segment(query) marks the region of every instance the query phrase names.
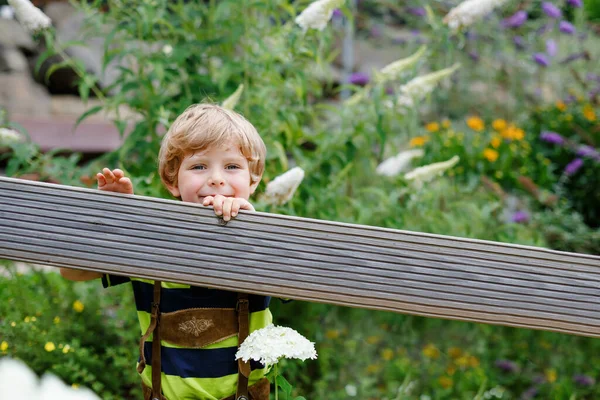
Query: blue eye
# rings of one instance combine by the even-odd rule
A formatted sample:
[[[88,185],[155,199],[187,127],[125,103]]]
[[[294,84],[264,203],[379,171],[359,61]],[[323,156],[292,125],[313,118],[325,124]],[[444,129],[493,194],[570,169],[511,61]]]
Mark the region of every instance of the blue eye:
[[[205,169],[205,166],[203,165],[196,165],[191,168],[194,170],[201,170]]]
[[[229,165],[225,168],[228,169],[239,169],[239,166],[235,165]]]

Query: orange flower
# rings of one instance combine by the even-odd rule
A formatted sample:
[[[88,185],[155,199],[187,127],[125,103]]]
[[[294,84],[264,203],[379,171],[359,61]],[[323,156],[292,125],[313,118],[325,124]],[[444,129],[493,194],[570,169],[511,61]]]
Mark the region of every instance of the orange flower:
[[[483,120],[481,118],[477,117],[469,117],[466,122],[467,126],[472,129],[479,132],[485,129],[485,124]]]
[[[412,138],[409,143],[409,146],[412,147],[419,147],[424,145],[429,139],[427,136],[418,136],[413,138]]]
[[[525,133],[522,129],[517,127],[513,124],[510,124],[508,127],[501,132],[501,136],[505,138],[505,139],[514,140],[520,140],[524,139]]]
[[[460,348],[456,347],[452,347],[448,349],[448,355],[453,359],[455,359],[461,356],[462,355],[462,351]]]
[[[584,106],[583,111],[583,115],[588,121],[592,122],[596,120],[596,115],[594,110],[592,106],[588,104]]]
[[[498,158],[499,154],[496,150],[488,148],[486,148],[483,152],[483,156],[490,162],[495,162]]]
[[[440,127],[439,123],[435,122],[431,122],[427,124],[426,123],[425,128],[426,130],[433,133],[439,131]]]
[[[507,122],[503,119],[497,119],[492,122],[492,126],[494,130],[500,131],[504,130],[507,126]]]
[[[436,359],[440,356],[440,351],[433,344],[429,344],[424,347],[422,351],[424,355],[428,358],[432,359]]]
[[[561,101],[557,101],[555,104],[556,108],[560,110],[561,111],[565,111],[567,107],[565,103]]]
[[[502,141],[501,137],[497,136],[494,136],[491,140],[490,144],[491,144],[492,147],[496,149],[501,145]]]
[[[453,380],[450,378],[445,376],[441,376],[438,380],[438,383],[445,389],[447,389],[453,386]]]

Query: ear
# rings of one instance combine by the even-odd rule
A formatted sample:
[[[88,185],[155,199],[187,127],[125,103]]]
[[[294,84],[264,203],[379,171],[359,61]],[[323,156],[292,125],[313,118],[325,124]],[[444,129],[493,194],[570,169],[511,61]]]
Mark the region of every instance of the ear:
[[[258,186],[260,182],[262,177],[255,182],[250,185],[250,195],[254,194],[254,193]]]
[[[167,185],[166,186],[169,191],[174,197],[179,198],[180,196],[180,192],[177,186]]]

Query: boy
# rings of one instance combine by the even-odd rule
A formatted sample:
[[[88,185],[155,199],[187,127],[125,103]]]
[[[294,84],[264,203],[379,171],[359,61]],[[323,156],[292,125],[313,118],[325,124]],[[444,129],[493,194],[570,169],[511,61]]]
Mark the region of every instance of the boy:
[[[102,278],[104,288],[126,282],[132,282],[142,335],[138,371],[141,375],[145,399],[269,400],[269,381],[264,377],[267,368],[257,363],[236,362],[234,356],[239,344],[250,332],[265,327],[273,321],[268,306],[271,298],[257,295],[249,295],[179,284],[101,274],[96,272],[61,268],[61,274],[68,279],[78,281]],[[198,104],[189,107],[176,119],[163,139],[159,155],[159,170],[161,179],[172,195],[184,201],[214,207],[215,214],[227,221],[236,216],[239,210],[255,211],[248,199],[260,182],[264,169],[266,148],[255,128],[239,114],[215,105]],[[133,194],[132,182],[120,170],[104,168],[97,176],[99,190]]]

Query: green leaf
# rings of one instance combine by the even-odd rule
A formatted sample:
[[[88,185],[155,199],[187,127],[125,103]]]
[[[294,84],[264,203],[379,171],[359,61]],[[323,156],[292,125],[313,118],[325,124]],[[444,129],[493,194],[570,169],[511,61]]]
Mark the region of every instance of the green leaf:
[[[43,53],[38,56],[36,63],[34,67],[34,71],[37,75],[40,71],[40,69],[42,65],[47,59],[56,54],[54,50],[55,49],[50,48],[46,50]]]
[[[90,116],[97,113],[102,110],[103,106],[95,106],[84,112],[77,120],[75,124],[74,129],[85,119]]]
[[[293,388],[291,384],[281,375],[276,376],[276,382],[277,384],[283,391],[288,399],[291,394],[291,392]]]
[[[70,67],[70,63],[67,59],[56,64],[51,65],[49,69],[47,71],[44,78],[46,83],[48,83],[51,75],[58,70],[62,68]]]

